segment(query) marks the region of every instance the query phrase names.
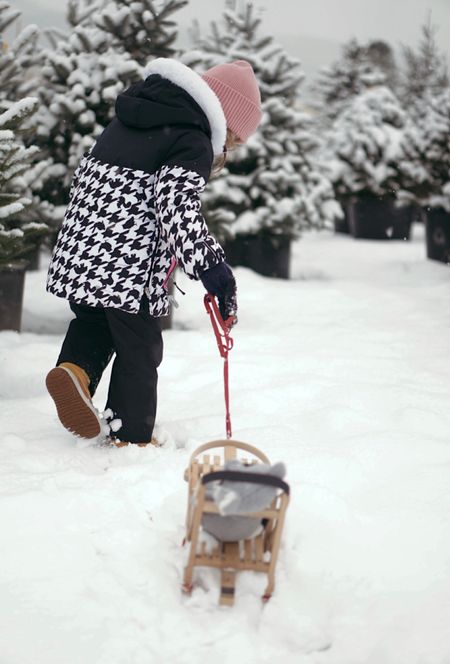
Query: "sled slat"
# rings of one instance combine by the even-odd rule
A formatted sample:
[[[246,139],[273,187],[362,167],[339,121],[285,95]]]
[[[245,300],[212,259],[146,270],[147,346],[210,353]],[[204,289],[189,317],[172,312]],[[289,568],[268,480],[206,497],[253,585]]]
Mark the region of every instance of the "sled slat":
[[[196,485],[198,481],[200,470],[198,461],[194,461],[191,467],[190,484],[190,489],[193,490]]]
[[[230,565],[232,567],[239,565],[240,561],[239,542],[225,542],[224,545],[224,549],[225,559]]]
[[[222,467],[222,461],[220,456],[219,455],[215,455],[214,458],[214,470],[217,470]]]
[[[251,561],[252,559],[252,540],[245,540],[244,543],[244,559],[247,563]]]
[[[234,604],[235,588],[235,571],[229,570],[222,570],[221,575],[221,588],[219,604],[223,606],[231,606]]]
[[[254,541],[255,545],[255,558],[256,562],[260,562],[263,561],[263,541],[262,534],[256,537]]]
[[[227,446],[226,445],[224,454],[225,456],[225,461],[231,460],[236,458],[237,454],[236,447],[232,446]]]
[[[229,569],[231,568],[228,562],[220,558],[211,557],[208,555],[204,556],[197,554],[194,561],[195,566],[201,566],[219,569]],[[232,568],[236,571],[250,570],[252,571],[265,572],[267,573],[270,567],[270,561],[266,562],[258,562],[252,561],[248,562],[241,560]]]
[[[262,518],[260,519],[266,518],[268,519],[276,517],[278,513],[274,510],[266,509],[268,510],[263,510],[256,512],[252,512],[246,513],[246,516],[257,518]],[[219,510],[216,504],[211,500],[205,500],[203,512],[207,513],[220,514]]]
[[[184,480],[189,482],[189,478],[191,478],[190,482],[190,486],[194,486],[198,477],[198,467],[199,465],[197,460],[195,460],[191,463],[190,467],[185,470],[184,475]]]
[[[211,470],[210,457],[209,455],[205,455],[203,458],[203,463],[202,474],[204,475],[210,472]]]

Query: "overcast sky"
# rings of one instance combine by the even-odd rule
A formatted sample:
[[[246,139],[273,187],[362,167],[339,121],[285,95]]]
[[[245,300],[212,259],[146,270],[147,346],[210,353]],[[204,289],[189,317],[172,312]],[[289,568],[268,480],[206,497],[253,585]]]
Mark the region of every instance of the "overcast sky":
[[[402,44],[416,44],[419,37],[420,26],[431,12],[432,22],[438,27],[437,40],[442,51],[450,54],[450,0],[254,0],[255,8],[261,8],[264,30],[273,34],[292,53],[301,59],[307,72],[311,73],[323,64],[328,64],[337,53],[339,44],[353,36],[363,41],[375,38],[388,40],[395,48]],[[63,26],[66,2],[62,0],[9,0],[12,6],[22,11],[24,23],[35,22],[42,26],[56,25]],[[182,31],[189,26],[194,18],[198,18],[202,24],[207,24],[210,20],[219,18],[226,0],[189,0],[189,5],[175,15]]]

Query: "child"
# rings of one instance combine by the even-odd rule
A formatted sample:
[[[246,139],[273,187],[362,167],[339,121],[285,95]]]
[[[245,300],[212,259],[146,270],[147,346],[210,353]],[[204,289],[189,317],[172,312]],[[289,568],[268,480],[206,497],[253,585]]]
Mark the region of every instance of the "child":
[[[157,58],[146,68],[144,80],[133,85],[117,97],[115,108],[117,114],[76,169],[71,188],[70,200],[49,268],[47,291],[68,300],[75,317],[70,323],[56,366],[47,374],[46,383],[63,426],[76,435],[92,439],[101,433],[101,423],[91,400],[106,366],[115,353],[106,407],[117,425],[109,441],[117,446],[157,444],[152,437],[157,405],[157,369],[162,359],[163,346],[159,317],[169,313],[167,285],[170,274],[177,264],[192,279],[201,280],[207,291],[217,296],[222,316],[236,315],[236,290],[234,278],[221,247],[209,233],[201,212],[199,196],[207,183],[214,160],[218,161],[232,144],[245,142],[261,121],[260,92],[250,63],[241,61],[215,66],[202,76],[174,59]]]

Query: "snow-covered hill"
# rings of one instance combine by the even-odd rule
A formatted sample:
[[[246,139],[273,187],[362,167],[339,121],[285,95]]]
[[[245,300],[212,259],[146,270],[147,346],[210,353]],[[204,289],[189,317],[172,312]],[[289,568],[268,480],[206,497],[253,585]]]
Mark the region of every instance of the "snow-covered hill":
[[[180,585],[185,552],[181,545],[187,491],[182,477],[190,452],[200,443],[223,436],[222,369],[198,285],[178,279],[188,292],[176,314],[176,328],[165,334],[165,356],[160,375],[159,435],[166,443],[162,449],[108,449],[74,439],[60,427],[44,387],[45,373],[54,364],[69,314],[66,304],[44,293],[45,270],[27,276],[24,333],[0,333],[0,664],[196,664],[203,661],[239,664],[447,664],[450,660],[449,618],[450,614],[450,493],[448,477],[450,458],[450,273],[446,266],[425,260],[422,230],[416,227],[413,242],[376,243],[312,233],[296,244],[292,282],[273,281],[238,268],[240,314],[231,361],[232,414],[235,438],[257,445],[274,461],[285,461],[292,495],[278,568],[276,593],[267,605],[260,604],[265,578],[248,572],[238,576],[235,608],[219,609],[217,574],[210,569],[197,573],[198,584],[191,597],[181,596]],[[101,410],[107,392],[105,379],[95,400]]]

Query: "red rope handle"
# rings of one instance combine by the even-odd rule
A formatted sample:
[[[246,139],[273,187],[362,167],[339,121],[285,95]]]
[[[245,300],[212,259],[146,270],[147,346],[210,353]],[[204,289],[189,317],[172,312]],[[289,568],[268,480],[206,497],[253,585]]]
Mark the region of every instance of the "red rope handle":
[[[204,298],[204,302],[206,310],[210,318],[217,343],[220,355],[224,360],[224,392],[226,412],[226,435],[229,440],[232,436],[232,432],[230,411],[229,392],[228,354],[233,347],[233,340],[230,336],[230,330],[235,321],[232,315],[225,321],[223,320],[215,298],[212,294],[207,293]]]

